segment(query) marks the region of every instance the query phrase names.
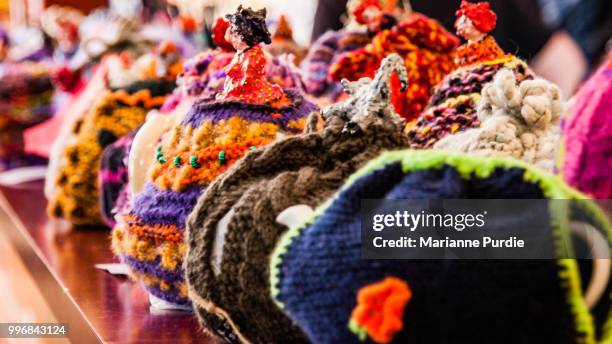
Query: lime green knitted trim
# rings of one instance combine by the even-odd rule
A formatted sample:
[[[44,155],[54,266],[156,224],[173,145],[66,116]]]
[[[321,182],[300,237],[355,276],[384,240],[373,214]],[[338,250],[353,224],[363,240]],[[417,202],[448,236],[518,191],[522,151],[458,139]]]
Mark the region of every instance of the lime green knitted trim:
[[[542,170],[537,169],[522,161],[510,158],[492,157],[484,157],[451,152],[428,150],[403,150],[405,151],[385,152],[349,177],[342,189],[348,188],[358,179],[375,171],[379,170],[392,163],[401,162],[403,172],[407,173],[430,169],[438,169],[446,165],[455,168],[463,178],[468,179],[472,177],[485,178],[498,168],[519,168],[524,170],[524,180],[539,185],[544,195],[550,199],[588,199],[584,195],[566,185],[561,178]],[[576,318],[576,327],[578,332],[584,334],[583,343],[595,343],[592,317],[583,299],[578,268],[575,259],[560,259],[561,270],[560,277],[568,286],[568,301]],[[287,251],[294,238],[321,216],[336,196],[334,196],[322,205],[318,207],[313,216],[301,225],[290,229],[280,240],[271,258],[270,279],[272,296],[279,307],[284,308],[283,304],[277,300],[279,289],[280,268],[283,256]],[[560,253],[566,254],[568,249],[560,244],[564,241],[569,242],[569,227],[567,203],[552,202],[550,212],[556,239],[555,249]],[[604,225],[603,227],[610,237],[611,230],[608,221],[603,220],[605,215],[590,201],[583,201]],[[612,329],[612,320],[605,327]],[[610,331],[606,331],[607,338],[612,335]]]

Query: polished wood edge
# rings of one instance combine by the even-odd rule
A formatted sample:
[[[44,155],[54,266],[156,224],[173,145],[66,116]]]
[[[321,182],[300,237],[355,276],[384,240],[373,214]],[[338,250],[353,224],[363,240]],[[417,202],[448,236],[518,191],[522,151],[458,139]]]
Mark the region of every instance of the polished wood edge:
[[[59,322],[69,324],[69,331],[68,338],[74,343],[103,343],[102,338],[71,296],[56,273],[50,266],[44,256],[2,192],[0,192],[0,210],[4,212],[12,224],[4,228],[5,232],[31,274],[46,301]]]

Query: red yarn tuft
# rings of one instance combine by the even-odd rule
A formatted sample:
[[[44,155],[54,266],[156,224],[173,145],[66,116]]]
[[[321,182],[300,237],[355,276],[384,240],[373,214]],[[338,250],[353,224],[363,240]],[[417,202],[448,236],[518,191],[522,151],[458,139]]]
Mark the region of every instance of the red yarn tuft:
[[[456,12],[456,16],[457,20],[463,16],[465,16],[470,19],[474,26],[480,31],[484,33],[488,33],[495,28],[497,16],[490,8],[490,4],[488,2],[472,3],[468,1],[463,0],[461,4],[460,9]]]
[[[364,18],[364,14],[367,9],[371,7],[375,7],[381,10],[382,10],[382,6],[379,0],[363,0],[355,9],[353,12],[356,21],[361,24],[367,24],[368,21]]]
[[[212,29],[212,39],[215,46],[225,51],[234,51],[233,46],[225,38],[225,34],[230,25],[229,22],[222,18],[218,18],[215,23]]]

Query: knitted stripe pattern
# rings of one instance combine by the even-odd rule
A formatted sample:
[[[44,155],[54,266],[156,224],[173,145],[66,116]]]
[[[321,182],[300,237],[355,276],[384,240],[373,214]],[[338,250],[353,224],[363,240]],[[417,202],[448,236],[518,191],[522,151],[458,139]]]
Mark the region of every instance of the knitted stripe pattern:
[[[154,108],[158,108],[163,104],[166,95],[154,95],[149,89],[145,88],[130,94],[123,89],[116,91],[107,91],[102,98],[84,118],[76,122],[72,132],[76,135],[76,142],[65,149],[64,153],[65,165],[57,176],[56,182],[59,188],[53,199],[49,200],[48,211],[50,216],[64,218],[76,225],[90,225],[103,224],[100,212],[99,201],[98,177],[103,150],[108,146],[142,124],[148,111]]]
[[[409,123],[406,128],[407,133],[411,141],[411,148],[430,148],[443,137],[470,128],[478,128],[481,123],[476,114],[476,107],[481,96],[481,91],[486,84],[492,81],[496,73],[504,68],[512,70],[516,77],[516,82],[519,83],[527,79],[531,79],[533,75],[525,62],[513,56],[508,56],[498,60],[478,63],[458,68],[443,79],[435,88],[428,105],[423,112],[414,123]]]
[[[132,209],[123,216],[113,231],[113,250],[120,259],[129,266],[135,278],[143,282],[147,290],[159,298],[175,304],[189,305],[183,272],[181,268],[186,249],[183,239],[186,218],[196,204],[197,199],[210,183],[229,168],[246,153],[259,148],[275,140],[278,135],[294,134],[303,130],[306,116],[317,108],[296,92],[286,91],[292,104],[278,108],[264,105],[250,105],[234,101],[218,100],[202,100],[195,103],[182,122],[165,134],[156,152],[157,163],[150,168],[149,181],[141,193],[135,196]]]
[[[354,175],[333,200],[317,210],[314,217],[305,224],[288,232],[277,247],[272,260],[271,284],[275,298],[284,311],[308,336],[313,343],[359,343],[359,338],[347,325],[360,288],[388,277],[400,278],[410,285],[412,296],[403,313],[402,328],[392,340],[397,343],[418,342],[475,342],[520,343],[536,339],[558,343],[595,343],[595,332],[592,318],[583,300],[577,262],[571,259],[518,261],[506,260],[361,260],[361,232],[359,214],[361,199],[402,199],[503,198],[514,199],[557,198],[574,199],[583,197],[563,184],[558,178],[511,159],[474,157],[435,151],[406,151],[385,154]],[[568,234],[564,225],[571,215],[567,209],[560,211],[544,206],[536,212],[522,214],[526,216],[550,216],[550,246],[541,249],[556,253],[555,243],[561,232]],[[610,239],[610,225],[601,211],[592,203],[586,203],[590,209],[581,214],[593,214],[591,218]]]
[[[102,217],[105,223],[111,228],[116,225],[115,216],[117,213],[117,209],[123,207],[127,201],[127,194],[128,172],[127,168],[128,164],[127,160],[132,143],[138,129],[136,129],[131,132],[114,143],[104,149],[101,161],[100,172],[98,178],[98,182],[100,193],[100,198],[99,202]]]
[[[459,44],[459,40],[452,34],[445,30],[437,21],[420,14],[411,14],[408,19],[395,26],[390,30],[384,30],[376,35],[368,45],[363,48],[343,54],[331,67],[329,72],[332,80],[339,81],[343,79],[354,81],[364,77],[373,77],[383,58],[393,53],[399,54],[404,60],[408,73],[410,84],[406,92],[398,92],[394,95],[393,104],[397,112],[408,121],[415,119],[422,111],[427,104],[431,95],[431,89],[441,81],[444,76],[454,70],[453,51]]]
[[[584,85],[576,96],[576,101],[569,116],[565,120],[563,131],[564,137],[564,161],[562,165],[562,173],[569,184],[594,197],[603,199],[612,198],[612,178],[610,178],[610,168],[612,164],[612,53],[607,61]]]
[[[395,59],[386,60],[375,82],[361,84],[354,83],[346,86],[353,93],[346,102],[334,105],[323,112],[325,123],[322,131],[288,138],[249,154],[213,183],[199,200],[188,222],[188,254],[186,260],[187,277],[191,288],[190,293],[204,327],[211,328],[226,339],[239,337],[255,343],[283,341],[290,342],[304,342],[305,338],[277,308],[269,297],[268,270],[270,253],[287,227],[276,222],[277,215],[288,207],[303,204],[315,207],[331,196],[351,173],[384,150],[406,147],[408,142],[402,131],[405,122],[393,111],[388,98],[382,98],[389,87],[378,88],[386,84],[394,72],[391,66],[404,68],[401,58],[395,54]],[[221,218],[231,210],[233,211],[223,243],[217,242],[217,227]],[[215,246],[222,247],[221,262],[217,270],[214,255]],[[222,309],[225,315],[210,311],[211,307]],[[230,324],[234,332],[228,334],[225,324]],[[318,125],[308,123],[311,130]]]

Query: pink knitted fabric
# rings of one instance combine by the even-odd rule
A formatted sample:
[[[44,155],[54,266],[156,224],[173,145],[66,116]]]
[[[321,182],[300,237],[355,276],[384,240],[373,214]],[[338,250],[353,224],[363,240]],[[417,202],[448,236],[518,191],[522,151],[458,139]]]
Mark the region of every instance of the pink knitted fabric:
[[[596,198],[612,198],[612,178],[611,174],[612,164],[612,53],[607,61],[584,85],[576,96],[576,102],[570,114],[565,120],[564,126],[565,142],[565,154],[563,166],[563,174],[569,184]]]

